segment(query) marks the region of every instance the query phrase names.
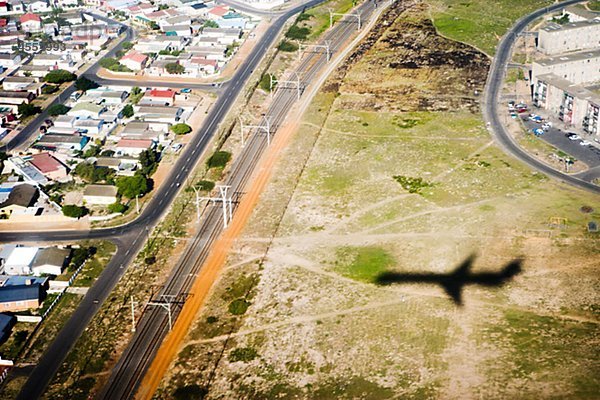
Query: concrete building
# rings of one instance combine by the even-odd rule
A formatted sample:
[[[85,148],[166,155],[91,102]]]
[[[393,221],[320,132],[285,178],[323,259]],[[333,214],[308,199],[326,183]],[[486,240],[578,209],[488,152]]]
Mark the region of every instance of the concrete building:
[[[533,104],[538,107],[550,111],[552,115],[565,123],[566,125],[581,129],[589,134],[596,135],[600,134],[598,130],[600,109],[600,96],[580,85],[575,84],[553,74],[539,75],[534,87],[534,91]]]
[[[43,174],[47,178],[51,180],[58,181],[66,179],[68,175],[68,170],[66,166],[57,159],[48,153],[40,153],[32,155],[29,159],[29,162]]]
[[[24,212],[35,204],[38,198],[38,189],[34,186],[27,184],[22,184],[14,187],[11,191],[8,197],[4,202],[0,203],[0,216],[2,215],[6,218],[10,218],[11,214]]]
[[[92,184],[87,186],[84,190],[83,197],[84,201],[88,204],[107,205],[115,203],[117,200],[117,189],[115,186],[107,185],[98,185]]]
[[[584,20],[576,22],[572,22],[562,25],[555,23],[551,23],[540,29],[538,39],[538,49],[545,54],[552,55],[595,48],[600,46],[600,18],[596,18],[591,20]]]
[[[6,275],[27,275],[31,273],[31,267],[34,259],[39,249],[38,247],[20,247],[13,245],[3,247],[2,254],[2,273]]]
[[[536,84],[537,77],[541,75],[552,74],[576,84],[588,83],[596,81],[600,79],[600,49],[567,54],[535,60],[532,64],[532,84]]]
[[[27,276],[12,276],[0,275],[0,310],[5,311],[21,311],[39,307],[45,298],[48,287],[48,278],[39,278]]]
[[[47,248],[43,248],[38,250],[31,264],[31,270],[35,276],[46,275],[53,275],[57,276],[61,274],[68,262],[71,252],[69,249],[60,249],[56,247],[49,247]]]

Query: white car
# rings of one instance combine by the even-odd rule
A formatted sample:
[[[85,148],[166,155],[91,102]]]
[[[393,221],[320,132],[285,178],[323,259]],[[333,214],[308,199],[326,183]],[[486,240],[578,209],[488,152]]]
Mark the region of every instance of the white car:
[[[542,129],[546,131],[550,129],[552,126],[551,122],[547,122],[542,125]]]
[[[591,144],[592,143],[586,140],[584,140],[579,143],[582,146],[590,146]]]
[[[573,141],[580,140],[581,138],[581,137],[577,135],[572,135],[574,136],[569,136],[568,139]]]

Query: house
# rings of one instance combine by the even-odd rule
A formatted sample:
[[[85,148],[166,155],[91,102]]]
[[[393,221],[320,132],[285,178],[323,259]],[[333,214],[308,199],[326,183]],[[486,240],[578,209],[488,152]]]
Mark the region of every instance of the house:
[[[41,0],[23,0],[23,3],[28,12],[35,13],[42,13],[49,12],[53,9],[52,8],[48,2],[49,1]]]
[[[163,123],[157,123],[137,121],[132,121],[126,125],[124,129],[121,133],[121,138],[132,139],[147,139],[159,142],[166,140],[166,136],[168,135],[168,130],[169,124]]]
[[[87,118],[100,119],[100,114],[106,111],[106,107],[89,102],[78,102],[67,114],[67,115],[76,117],[81,118]]]
[[[38,82],[38,80],[34,78],[30,77],[6,76],[2,82],[3,89],[6,91],[25,91],[29,86]]]
[[[23,311],[32,308],[38,308],[46,297],[48,286],[48,277],[40,278],[28,276],[12,276],[0,275],[0,310],[5,311]]]
[[[218,62],[215,60],[209,60],[204,57],[192,57],[189,62],[184,65],[186,69],[185,74],[197,77],[209,75],[212,75],[218,72]]]
[[[78,25],[83,23],[84,19],[82,13],[79,11],[68,11],[60,14],[60,17],[64,19],[67,22],[72,25]],[[61,1],[65,1],[63,0],[58,0]]]
[[[38,189],[34,186],[29,184],[21,184],[13,188],[10,193],[8,199],[1,203],[0,204],[0,216],[8,217],[9,218],[12,213],[16,211],[21,212],[34,205],[39,197]]]
[[[8,13],[8,3],[4,1],[0,1],[0,14],[4,15]]]
[[[31,267],[34,259],[39,249],[38,247],[24,247],[13,245],[6,245],[0,253],[2,268],[2,274],[9,275],[27,275],[31,273]]]
[[[85,135],[89,137],[97,137],[102,138],[104,137],[99,137],[104,123],[103,119],[82,118],[76,120],[73,127],[81,132]]]
[[[114,204],[117,200],[117,189],[115,186],[107,185],[102,185],[90,184],[84,189],[83,196],[84,201],[88,204],[105,205]]]
[[[18,53],[14,52],[9,52],[7,53],[0,53],[0,65],[1,65],[5,68],[13,67],[17,66],[21,64],[21,57]]]
[[[0,104],[9,105],[13,105],[17,106],[24,103],[28,104],[32,102],[35,97],[34,93],[28,92],[4,91],[0,91]]]
[[[145,121],[150,121],[163,122],[167,123],[174,124],[178,122],[183,112],[183,109],[179,107],[157,106],[139,106],[136,112],[136,116]]]
[[[76,7],[77,7],[79,3],[78,0],[57,0],[56,4],[61,8]]]
[[[95,166],[101,168],[110,168],[116,171],[117,175],[128,176],[133,176],[138,168],[139,166],[139,161],[137,158],[125,156],[122,156],[117,158],[113,157],[98,157],[96,160]]]
[[[62,273],[68,262],[71,253],[71,249],[60,249],[56,247],[49,247],[47,248],[42,248],[38,250],[31,264],[31,270],[35,276],[46,275],[53,275],[57,276]]]
[[[93,101],[97,103],[101,103],[107,105],[120,105],[124,102],[128,95],[126,91],[111,90],[105,87],[98,87],[100,88],[91,89],[87,91],[82,101]]]
[[[48,153],[39,153],[31,156],[29,162],[50,180],[58,181],[63,180],[68,176],[68,168],[57,159]]]
[[[17,322],[17,318],[13,315],[1,313],[0,316],[0,344],[4,343],[10,336],[12,329]]]
[[[138,15],[140,15],[153,12],[157,10],[157,8],[155,5],[148,3],[140,3],[140,4],[128,7],[127,9],[123,10],[125,13],[129,14],[130,18],[132,18]]]
[[[25,7],[22,1],[20,0],[9,0],[8,5],[9,3],[10,8],[14,14],[18,14],[26,12],[25,11]]]
[[[155,89],[151,89],[144,94],[143,100],[147,100],[145,101],[148,102],[143,104],[151,103],[148,105],[153,105],[170,106],[174,104],[175,100],[176,92],[169,89],[165,90]]]
[[[18,76],[26,77],[28,76],[38,78],[42,78],[46,76],[49,71],[49,67],[47,66],[26,65],[22,65],[19,69],[16,74]],[[0,58],[1,56],[3,54],[0,54]]]
[[[13,156],[4,162],[4,168],[2,173],[15,173],[23,177],[26,182],[30,182],[36,185],[45,185],[50,181],[35,167],[24,157],[17,156]]]
[[[144,54],[138,52],[134,50],[131,50],[120,59],[119,62],[122,65],[134,71],[138,71],[144,69],[149,58]]]
[[[218,40],[222,44],[229,45],[236,41],[240,39],[242,35],[242,30],[234,28],[212,28],[206,27],[202,29],[202,32],[198,37],[205,37],[214,38]]]
[[[144,139],[126,139],[122,138],[118,143],[116,147],[116,153],[119,155],[126,155],[136,157],[145,150],[153,148],[155,144],[152,140]]]
[[[62,56],[60,55],[45,53],[40,53],[35,55],[31,61],[31,64],[37,66],[41,66],[56,67],[61,60],[62,60]]]
[[[137,0],[107,0],[102,2],[102,8],[106,11],[110,11],[126,9],[128,7],[134,6],[138,4],[140,2]]]
[[[77,118],[75,116],[63,115],[59,115],[54,121],[54,127],[67,128],[72,128]]]
[[[59,134],[46,134],[32,146],[37,149],[51,151],[58,151],[70,153],[76,151],[81,151],[85,146],[89,140],[86,136]]]

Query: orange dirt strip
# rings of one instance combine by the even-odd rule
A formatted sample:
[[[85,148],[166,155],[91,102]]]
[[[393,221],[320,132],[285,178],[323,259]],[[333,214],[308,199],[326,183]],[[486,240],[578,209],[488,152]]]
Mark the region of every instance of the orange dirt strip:
[[[206,297],[217,278],[225,263],[227,255],[235,239],[239,236],[246,225],[259,199],[269,180],[274,166],[296,130],[297,124],[292,123],[278,131],[274,141],[263,156],[258,165],[258,172],[250,183],[250,187],[241,202],[230,225],[222,234],[213,246],[190,291],[191,295],[185,304],[172,330],[167,336],[158,351],[142,382],[136,397],[138,399],[151,399],[159,385],[170,364],[174,359],[191,325],[203,304]]]

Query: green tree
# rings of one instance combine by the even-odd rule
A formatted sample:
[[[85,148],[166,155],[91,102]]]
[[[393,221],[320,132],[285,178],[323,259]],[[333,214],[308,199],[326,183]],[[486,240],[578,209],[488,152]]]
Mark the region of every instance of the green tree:
[[[132,87],[131,91],[131,95],[137,95],[141,94],[142,91],[140,87],[135,86],[133,87]]]
[[[310,30],[309,28],[305,27],[299,27],[296,25],[292,25],[285,34],[285,37],[290,39],[297,40],[306,40],[311,31]]]
[[[44,80],[45,82],[55,84],[61,84],[65,82],[73,81],[77,79],[76,75],[68,71],[60,69],[51,71],[45,75]]]
[[[118,64],[118,62],[115,58],[109,57],[107,57],[99,60],[99,64],[104,68],[109,68],[114,65],[117,64]]]
[[[122,113],[123,117],[127,118],[131,118],[134,114],[134,110],[131,104],[128,104],[123,108]]]
[[[81,77],[76,81],[75,85],[78,90],[85,92],[88,90],[98,88],[99,86],[97,83],[85,77]]]
[[[62,104],[57,104],[50,106],[47,110],[48,114],[52,116],[65,115],[70,109],[71,108]]]
[[[127,198],[132,199],[137,196],[141,196],[147,193],[151,190],[151,181],[142,174],[137,172],[134,176],[130,177],[119,177],[116,181],[116,185],[118,189],[118,193],[123,196]]]
[[[278,49],[283,52],[294,52],[298,50],[298,45],[295,43],[286,40],[282,40],[279,45]]]
[[[42,94],[50,94],[54,93],[58,90],[58,86],[54,85],[47,85],[42,88]]]
[[[126,41],[124,43],[123,41],[122,48],[125,50],[130,50],[134,46],[132,42]]]
[[[155,171],[158,165],[160,156],[158,152],[152,149],[147,149],[140,153],[138,159],[141,166],[140,171],[143,175],[147,176],[151,176]]]
[[[203,28],[219,28],[219,27],[218,23],[212,20],[206,20],[204,23]]]
[[[192,128],[188,125],[183,123],[179,123],[172,126],[171,127],[171,131],[176,134],[179,135],[183,135],[188,133],[192,131]]]
[[[79,219],[80,218],[88,214],[88,210],[87,208],[74,205],[65,205],[62,207],[62,211],[65,216]]]
[[[38,114],[42,111],[40,107],[29,104],[23,103],[19,105],[18,106],[18,113],[21,117],[25,118],[33,115]]]
[[[118,201],[114,203],[109,205],[108,208],[109,212],[114,213],[123,213],[127,210],[127,206]]]
[[[271,88],[271,76],[273,80],[274,81],[276,80],[276,76],[273,74],[266,73],[268,74],[263,74],[259,83],[260,88],[264,90],[265,91],[270,92]],[[273,88],[274,86],[275,88],[276,82],[273,82]]]
[[[207,160],[207,164],[209,168],[224,168],[231,158],[231,153],[224,151],[217,151]]]
[[[169,63],[165,65],[165,68],[169,74],[181,74],[185,71],[185,67],[176,62],[172,62],[174,63]]]

